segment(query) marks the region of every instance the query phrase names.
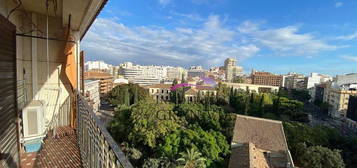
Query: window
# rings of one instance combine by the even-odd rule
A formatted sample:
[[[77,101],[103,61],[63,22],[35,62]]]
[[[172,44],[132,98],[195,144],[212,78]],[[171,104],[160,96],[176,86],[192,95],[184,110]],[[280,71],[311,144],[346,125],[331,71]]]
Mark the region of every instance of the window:
[[[162,88],[161,93],[164,93],[164,89],[163,90]]]

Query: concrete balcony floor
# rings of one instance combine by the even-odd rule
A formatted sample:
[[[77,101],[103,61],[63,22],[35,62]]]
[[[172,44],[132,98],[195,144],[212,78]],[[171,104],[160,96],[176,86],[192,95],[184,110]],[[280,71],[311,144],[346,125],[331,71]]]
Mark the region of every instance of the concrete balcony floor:
[[[58,135],[55,139],[51,134],[48,134],[44,141],[41,148],[39,152],[26,153],[21,154],[21,167],[24,168],[78,168],[82,166],[79,148],[77,144],[77,139],[75,131],[69,127],[64,127],[59,130],[57,134]]]

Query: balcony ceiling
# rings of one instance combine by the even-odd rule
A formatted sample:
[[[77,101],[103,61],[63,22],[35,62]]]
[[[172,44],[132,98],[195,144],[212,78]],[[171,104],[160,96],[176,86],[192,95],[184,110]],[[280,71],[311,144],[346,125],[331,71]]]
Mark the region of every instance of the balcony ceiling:
[[[102,4],[107,0],[54,0],[54,2],[57,2],[57,9],[55,14],[54,9],[53,0],[48,0],[50,1],[49,16],[56,17],[61,17],[64,26],[67,26],[68,22],[69,15],[71,15],[71,30],[77,30],[81,31],[81,35],[83,34],[91,23],[94,18],[101,8]],[[22,3],[26,11],[39,13],[45,15],[47,14],[46,5],[46,0],[22,0]]]

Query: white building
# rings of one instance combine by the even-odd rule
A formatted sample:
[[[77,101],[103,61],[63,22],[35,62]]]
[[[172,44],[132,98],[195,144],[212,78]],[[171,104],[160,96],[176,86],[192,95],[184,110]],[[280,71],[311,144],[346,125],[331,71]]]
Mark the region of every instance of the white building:
[[[98,112],[100,105],[100,81],[98,80],[85,80],[84,85],[84,91],[85,97],[86,97],[89,104],[93,109],[93,110],[95,113]]]
[[[182,77],[187,78],[187,70],[181,67],[167,67],[167,74],[166,79],[171,80],[178,79],[182,79]]]
[[[330,81],[332,80],[332,76],[331,78],[330,76],[316,73],[310,73],[312,74],[309,77],[305,77],[305,88],[308,89],[315,87],[315,85],[320,84],[325,82]]]
[[[103,61],[87,61],[86,63],[85,61],[84,67],[85,71],[96,70],[101,70],[105,71],[110,72],[112,68],[111,69],[112,65],[107,64]]]

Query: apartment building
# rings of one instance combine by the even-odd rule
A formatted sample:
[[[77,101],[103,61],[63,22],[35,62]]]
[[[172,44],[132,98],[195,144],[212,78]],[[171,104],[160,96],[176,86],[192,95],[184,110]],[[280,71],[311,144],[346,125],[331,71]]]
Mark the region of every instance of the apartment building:
[[[93,112],[96,113],[97,113],[100,107],[100,80],[85,80],[84,83],[84,95],[89,104],[93,109]]]
[[[103,96],[109,92],[113,89],[114,85],[113,80],[114,82],[113,76],[111,74],[103,72],[90,71],[88,72],[84,72],[84,79],[87,80],[99,80],[100,90],[100,95]]]
[[[284,87],[288,89],[303,89],[305,84],[304,85],[305,79],[305,75],[302,74],[290,73],[285,77],[284,83]]]
[[[228,82],[232,82],[236,76],[238,76],[242,74],[243,70],[243,68],[239,66],[236,66],[236,59],[231,58],[227,58],[224,63],[224,67],[226,75],[226,81]]]
[[[187,77],[187,70],[181,67],[167,67],[167,73],[166,78],[167,80],[172,81],[175,79],[182,79],[182,77],[186,79]]]
[[[253,71],[251,75],[252,80],[252,84],[261,85],[278,86],[282,86],[282,82],[283,78],[281,75],[276,75],[269,72],[257,72]]]
[[[0,65],[1,76],[0,91],[3,96],[0,100],[0,130],[0,167],[8,168],[21,167],[25,168],[38,167],[133,167],[105,128],[95,115],[88,103],[83,97],[80,72],[83,58],[80,46],[81,41],[101,10],[106,5],[106,0],[97,0],[93,1],[79,0],[74,1],[68,0],[53,1],[31,0],[14,1],[10,0],[0,0]],[[23,94],[17,94],[20,89]]]
[[[112,65],[108,64],[107,64],[103,61],[89,61],[85,62],[84,66],[84,70],[87,71],[97,71],[110,72],[112,68]]]
[[[310,76],[306,77],[305,76],[304,85],[304,89],[310,89],[314,87],[318,84],[324,83],[330,81],[332,81],[332,77],[329,77],[331,76],[315,73],[311,73]]]
[[[234,90],[241,90],[258,93],[275,93],[279,92],[279,88],[281,88],[277,86],[261,85],[248,84],[242,83],[231,83],[223,82],[223,84],[227,85],[227,87],[231,88],[232,86]]]
[[[338,118],[346,117],[347,114],[348,104],[350,96],[354,96],[357,95],[357,85],[349,84],[341,86],[338,86],[332,85],[336,83],[331,83],[333,84],[329,86],[325,89],[324,96],[324,102],[328,102],[331,106],[329,109],[329,114],[331,117]]]
[[[148,66],[134,65],[133,63],[129,62],[123,62],[125,63],[119,65],[119,75],[121,75],[130,82],[143,86],[157,84],[161,83],[167,76],[167,69],[170,67],[162,66]],[[170,73],[171,77],[174,76],[178,76],[177,74],[175,75],[171,74],[175,71],[173,71],[171,69]],[[178,69],[177,73],[185,73],[179,70]]]
[[[202,66],[191,66],[188,71],[188,77],[191,78],[195,77],[199,77],[203,78],[206,77],[206,70],[203,69]]]

